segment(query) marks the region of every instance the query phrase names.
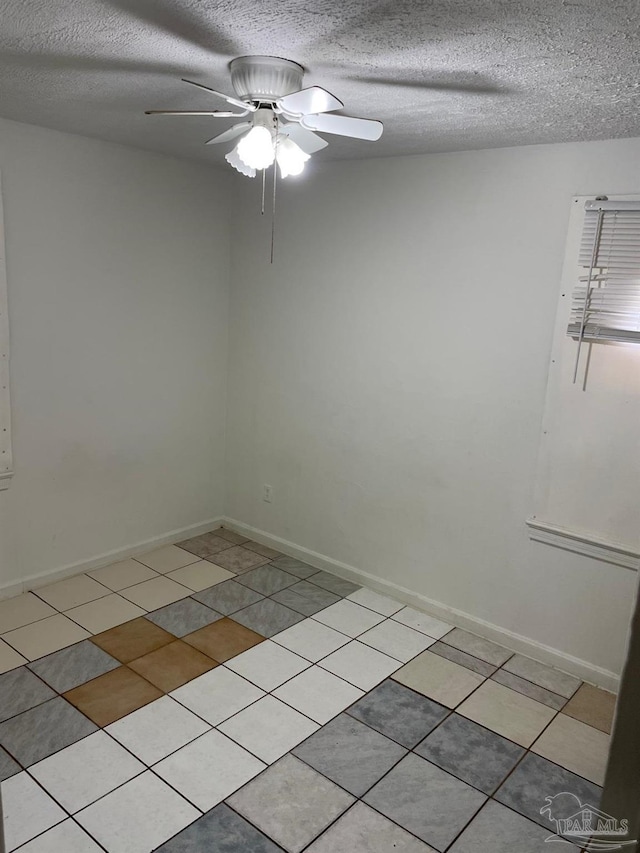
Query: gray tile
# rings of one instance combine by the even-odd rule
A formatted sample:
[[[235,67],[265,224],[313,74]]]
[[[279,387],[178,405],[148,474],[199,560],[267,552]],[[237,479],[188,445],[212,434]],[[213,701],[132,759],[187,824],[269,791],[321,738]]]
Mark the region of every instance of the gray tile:
[[[79,643],[56,652],[31,663],[29,667],[46,682],[59,693],[63,693],[116,668],[121,664],[96,645],[87,639]]]
[[[1,782],[21,771],[21,767],[5,750],[0,747],[0,782]]]
[[[191,597],[218,612],[224,615],[229,615],[241,609],[261,600],[263,596],[245,586],[238,583],[234,580],[227,580],[202,591],[193,593]]]
[[[459,628],[455,628],[442,638],[442,642],[475,657],[499,667],[513,655],[513,652],[497,644],[470,633]]]
[[[342,597],[346,597],[360,588],[360,586],[356,584],[324,571],[320,571],[314,575],[311,580],[312,583]]]
[[[450,849],[448,853],[523,853],[548,853],[551,845],[545,840],[549,838],[549,831],[541,827],[494,801],[489,801],[468,826]],[[561,849],[567,853],[576,853],[580,848],[563,843]]]
[[[222,614],[191,598],[185,598],[148,614],[145,618],[177,637],[182,637],[222,618]]]
[[[270,599],[264,599],[233,614],[233,620],[258,633],[265,637],[271,637],[305,618],[300,614]]]
[[[222,527],[213,531],[215,536],[222,538],[235,545],[240,545],[249,541],[246,537],[232,530]]]
[[[599,806],[601,791],[599,787],[553,763],[530,752],[525,757],[503,784],[494,797],[498,801],[554,832],[556,828],[547,815],[541,815],[547,797],[553,797],[557,794],[565,792],[573,796],[566,799],[577,812],[575,797],[582,803],[595,807]],[[569,814],[556,812],[558,817],[569,817]]]
[[[57,697],[0,724],[0,744],[25,767],[45,758],[97,730],[97,726],[88,719],[62,697]]]
[[[307,849],[306,853],[391,853],[431,853],[433,849],[361,802],[358,802],[337,821]]]
[[[411,749],[450,713],[449,709],[445,708],[422,695],[392,680],[387,680],[364,696],[348,709],[347,713],[404,746]]]
[[[231,547],[218,553],[205,558],[209,561],[226,569],[237,574],[245,572],[264,564],[271,562],[266,558],[238,545],[231,545]]]
[[[217,536],[215,532],[200,535],[176,544],[181,548],[202,558],[210,556],[232,547],[229,541]]]
[[[503,685],[539,702],[557,710],[562,709],[568,700],[564,697],[559,695],[538,685],[524,679],[504,669],[500,669],[493,674],[492,679]]]
[[[19,667],[1,675],[0,676],[0,722],[8,719],[38,705],[55,696],[54,692],[26,667]]]
[[[490,676],[496,669],[496,665],[488,663],[441,641],[439,641],[429,647],[429,651],[467,668],[486,677]]]
[[[298,853],[315,838],[355,801],[351,796],[289,753],[228,799],[230,805],[271,838],[291,853]]]
[[[271,565],[265,565],[247,572],[237,578],[238,582],[266,596],[268,596],[287,588],[298,582],[298,578],[291,574]]]
[[[522,655],[517,654],[505,665],[504,669],[559,695],[570,698],[580,685],[581,681],[574,677]]]
[[[487,799],[483,794],[418,756],[410,753],[364,797],[364,801],[438,850],[443,852]]]
[[[310,616],[339,601],[341,597],[306,581],[302,581],[272,596],[274,600],[299,612],[306,616]]]
[[[281,853],[281,849],[249,823],[223,803],[221,803],[156,850],[157,853]]]
[[[346,714],[342,714],[324,726],[293,751],[295,755],[354,795],[360,796],[370,788],[398,761],[406,754],[406,749]]]
[[[281,556],[273,560],[273,565],[295,575],[301,579],[305,579],[313,575],[317,574],[319,570],[309,565],[294,558],[286,556]]]
[[[525,752],[523,748],[470,720],[453,713],[415,749],[416,753],[469,784],[488,794],[492,794],[505,778]]]

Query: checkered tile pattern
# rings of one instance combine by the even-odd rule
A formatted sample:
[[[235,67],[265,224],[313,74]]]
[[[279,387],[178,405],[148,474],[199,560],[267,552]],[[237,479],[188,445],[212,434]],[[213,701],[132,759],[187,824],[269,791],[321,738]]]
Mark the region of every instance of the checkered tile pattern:
[[[615,697],[507,649],[220,528],[201,536],[0,603],[0,764],[8,851],[84,853],[199,853],[205,851],[232,853],[388,853],[495,853],[502,850],[539,853],[554,825],[540,811],[547,796],[567,790],[590,805],[598,806]]]

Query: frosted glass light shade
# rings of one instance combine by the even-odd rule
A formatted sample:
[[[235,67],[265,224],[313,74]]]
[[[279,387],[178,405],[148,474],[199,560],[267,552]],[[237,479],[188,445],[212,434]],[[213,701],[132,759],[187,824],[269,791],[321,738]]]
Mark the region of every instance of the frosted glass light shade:
[[[255,126],[239,142],[236,150],[239,158],[247,166],[254,169],[265,169],[273,163],[275,157],[272,135],[270,131],[264,126]]]
[[[281,171],[281,177],[285,178],[291,175],[298,175],[302,173],[306,162],[310,159],[310,155],[306,154],[297,144],[287,137],[279,136],[276,151],[276,158]]]
[[[253,178],[256,176],[256,169],[248,166],[242,161],[238,155],[237,146],[233,150],[225,155],[225,159],[229,164],[243,175]]]

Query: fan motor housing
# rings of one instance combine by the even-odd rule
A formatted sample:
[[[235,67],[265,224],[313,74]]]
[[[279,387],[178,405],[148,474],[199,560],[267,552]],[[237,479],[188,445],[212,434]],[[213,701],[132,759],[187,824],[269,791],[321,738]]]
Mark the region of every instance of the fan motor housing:
[[[229,66],[233,88],[240,99],[247,101],[266,101],[273,102],[286,95],[301,90],[304,73],[304,67],[290,60],[268,56],[244,56],[232,60]]]

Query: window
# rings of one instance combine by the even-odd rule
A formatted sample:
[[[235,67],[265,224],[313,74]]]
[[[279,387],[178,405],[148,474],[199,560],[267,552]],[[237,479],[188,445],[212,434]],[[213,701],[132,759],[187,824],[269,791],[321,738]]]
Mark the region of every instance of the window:
[[[12,466],[9,381],[9,338],[5,252],[4,229],[1,196],[0,197],[0,490],[8,488],[13,473]]]

